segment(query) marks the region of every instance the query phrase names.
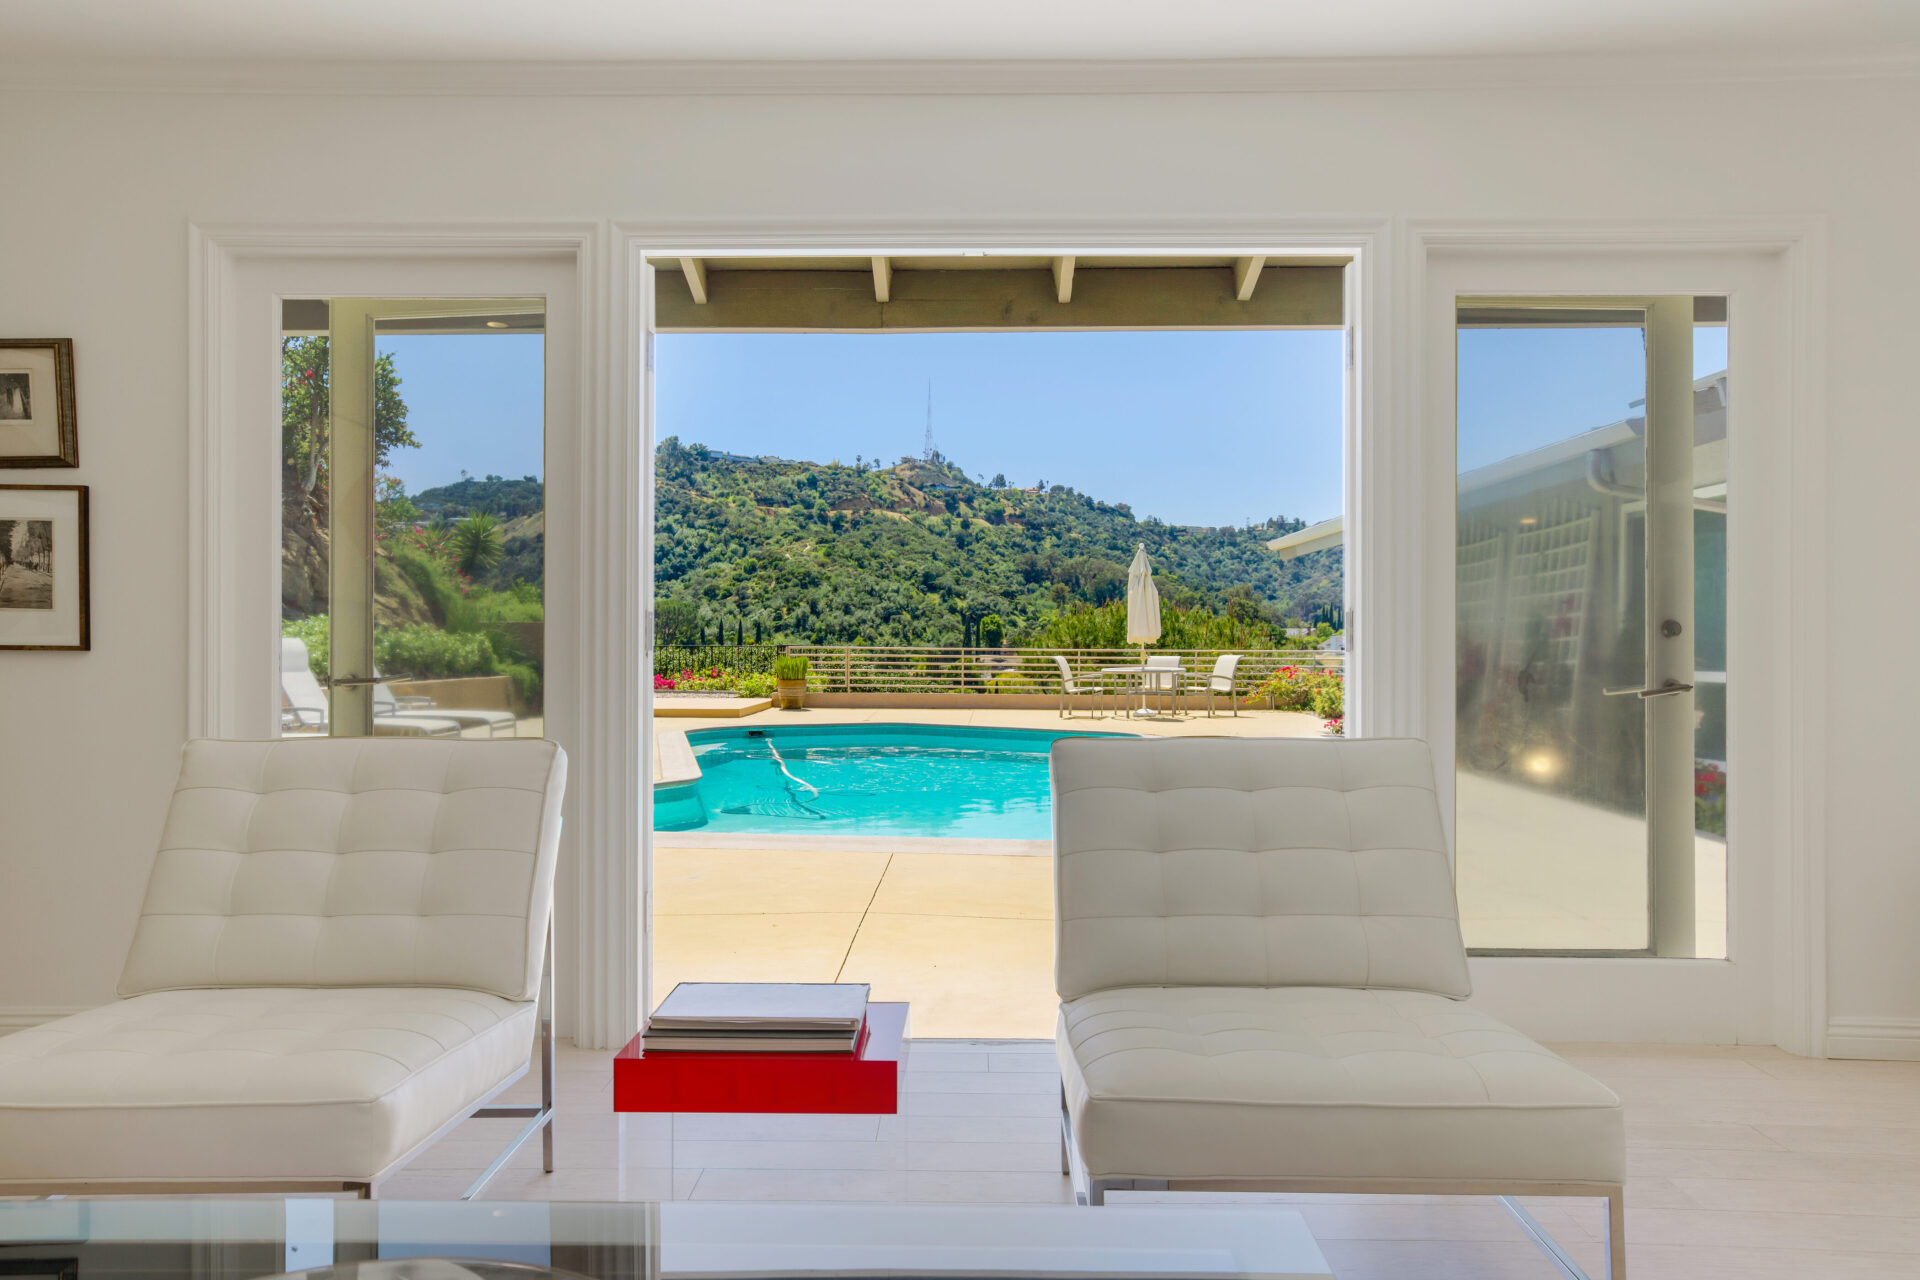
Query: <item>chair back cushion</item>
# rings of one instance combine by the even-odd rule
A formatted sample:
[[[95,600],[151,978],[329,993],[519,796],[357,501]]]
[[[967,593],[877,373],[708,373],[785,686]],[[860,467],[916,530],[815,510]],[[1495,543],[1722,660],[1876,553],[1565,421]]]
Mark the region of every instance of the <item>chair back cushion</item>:
[[[1056,903],[1056,986],[1063,1001],[1104,989],[1147,986],[1297,986],[1408,989],[1464,998],[1471,991],[1429,751],[1421,741],[1389,739],[1088,738],[1058,739],[1052,749]]]
[[[422,986],[474,989],[517,1001],[536,998],[551,902],[567,761],[557,744],[535,739],[492,741],[339,738],[304,741],[189,741],[119,990],[122,997],[164,989],[273,986],[314,987]]]

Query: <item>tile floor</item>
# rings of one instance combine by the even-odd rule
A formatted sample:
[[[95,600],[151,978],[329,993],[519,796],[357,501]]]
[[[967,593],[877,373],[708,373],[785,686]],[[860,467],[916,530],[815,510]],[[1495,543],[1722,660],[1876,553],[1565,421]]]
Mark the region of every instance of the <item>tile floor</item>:
[[[1559,1051],[1610,1085],[1628,1103],[1628,1216],[1633,1280],[1817,1277],[1853,1280],[1920,1276],[1920,1063],[1813,1061],[1753,1047],[1573,1045]],[[528,1145],[488,1189],[486,1199],[630,1199],[825,1199],[1051,1203],[1069,1200],[1068,1182],[1057,1173],[1057,1084],[1050,1041],[922,1041],[910,1052],[903,1116],[889,1121],[857,1117],[681,1117],[672,1122],[671,1156],[665,1117],[635,1117],[623,1144],[611,1106],[611,1054],[563,1047],[559,1057],[556,1173],[539,1172],[537,1143]],[[1341,1280],[1551,1278],[1556,1272],[1491,1200],[1470,1198],[1282,1197],[1296,1201]],[[519,1122],[475,1120],[432,1149],[381,1189],[391,1199],[457,1196]],[[1529,1206],[1582,1265],[1599,1274],[1598,1204],[1581,1201],[1530,1201]],[[528,1078],[517,1089],[530,1098],[536,1086]]]

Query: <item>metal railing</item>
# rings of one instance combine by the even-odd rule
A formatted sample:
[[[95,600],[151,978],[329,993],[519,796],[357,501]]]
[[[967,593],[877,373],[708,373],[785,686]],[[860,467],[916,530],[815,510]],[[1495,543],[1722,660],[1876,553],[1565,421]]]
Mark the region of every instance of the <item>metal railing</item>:
[[[663,644],[654,648],[654,675],[673,676],[687,670],[704,671],[716,667],[743,673],[771,673],[781,647],[772,644],[732,645],[687,645]]]
[[[1139,665],[1138,647],[1105,649],[973,648],[912,646],[788,645],[784,652],[809,659],[809,689],[825,693],[952,694],[1051,694],[1060,691],[1060,671],[1054,657],[1063,657],[1076,678],[1097,677],[1103,668]],[[1176,650],[1149,648],[1149,657],[1178,659],[1186,686],[1201,687],[1220,656],[1229,652],[1242,655],[1235,676],[1235,693],[1245,698],[1278,668],[1291,666],[1340,673],[1344,668],[1344,653],[1312,650],[1258,650],[1236,649]]]

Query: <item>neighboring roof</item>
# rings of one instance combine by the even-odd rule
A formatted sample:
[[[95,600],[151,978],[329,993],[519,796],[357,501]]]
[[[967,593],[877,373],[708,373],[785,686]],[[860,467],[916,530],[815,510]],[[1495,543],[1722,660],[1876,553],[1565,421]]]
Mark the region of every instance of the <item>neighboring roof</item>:
[[[1519,476],[1534,473],[1554,465],[1578,459],[1594,451],[1608,449],[1643,435],[1645,430],[1645,417],[1629,417],[1459,474],[1458,492],[1471,492]],[[1727,402],[1727,372],[1723,370],[1695,380],[1696,448],[1725,439],[1724,408]],[[1341,545],[1344,537],[1344,518],[1338,516],[1268,542],[1267,547],[1286,560]]]
[[[1343,517],[1337,516],[1268,542],[1268,549],[1279,553],[1283,560],[1291,560],[1303,555],[1340,546],[1343,540]]]

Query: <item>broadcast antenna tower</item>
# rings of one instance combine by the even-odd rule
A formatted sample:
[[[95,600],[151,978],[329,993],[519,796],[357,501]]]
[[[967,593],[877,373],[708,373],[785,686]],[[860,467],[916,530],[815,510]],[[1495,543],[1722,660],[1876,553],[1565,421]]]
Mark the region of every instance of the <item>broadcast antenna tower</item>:
[[[934,461],[937,451],[933,431],[933,421],[931,379],[929,379],[927,389],[927,399],[926,422],[923,450],[923,459],[930,463]]]

